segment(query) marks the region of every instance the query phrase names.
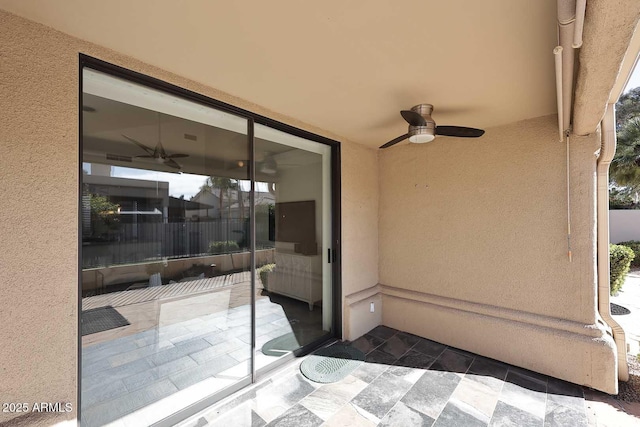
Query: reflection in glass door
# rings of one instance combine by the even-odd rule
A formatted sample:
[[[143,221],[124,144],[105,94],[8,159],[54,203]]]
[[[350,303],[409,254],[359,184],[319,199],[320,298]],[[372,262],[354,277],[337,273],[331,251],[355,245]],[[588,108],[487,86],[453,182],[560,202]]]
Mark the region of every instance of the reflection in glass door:
[[[214,102],[200,98],[206,105],[190,101],[194,95],[181,92],[186,99],[86,67],[82,72],[82,110],[80,206],[81,238],[81,360],[80,421],[82,426],[171,424],[255,381],[261,374],[335,335],[333,304],[331,147],[252,122],[258,117]],[[92,66],[135,79],[141,78],[93,60],[84,60]]]
[[[262,125],[255,125],[255,216],[256,264],[258,271],[256,306],[256,338],[255,357],[256,369],[260,372],[277,365],[278,360],[332,333],[332,279],[329,252],[331,240],[331,159],[329,146],[297,137]]]
[[[149,425],[214,394],[221,394],[251,381],[251,351],[252,287],[250,269],[250,221],[248,120],[85,68],[83,74],[81,217],[82,229],[81,328],[82,340],[81,425],[94,427],[116,421],[129,425]],[[273,260],[273,248],[261,251]]]

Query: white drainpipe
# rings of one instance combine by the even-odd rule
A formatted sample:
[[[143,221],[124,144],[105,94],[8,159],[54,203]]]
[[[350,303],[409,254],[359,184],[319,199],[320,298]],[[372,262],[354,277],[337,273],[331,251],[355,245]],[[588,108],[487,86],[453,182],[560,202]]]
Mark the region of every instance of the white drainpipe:
[[[571,110],[572,102],[575,53],[573,45],[576,38],[581,38],[581,30],[579,36],[576,35],[576,0],[557,0],[558,40],[558,44],[561,49],[556,48],[554,51],[556,55],[556,69],[557,79],[561,77],[561,82],[557,82],[558,98],[558,102],[562,104],[562,109],[558,111],[560,132],[563,136],[570,127]],[[560,55],[561,61],[558,60]]]
[[[609,167],[615,153],[616,145],[615,110],[615,104],[611,103],[607,108],[604,118],[601,124],[601,147],[596,169],[597,177],[597,256],[598,286],[597,290],[598,302],[598,311],[601,317],[611,328],[617,349],[618,373],[618,380],[628,381],[629,374],[626,356],[626,342],[625,333],[621,326],[611,317],[610,309],[609,233],[609,201],[608,178]]]
[[[615,113],[614,104],[609,104],[604,118],[601,124],[602,135],[601,148],[597,163],[597,229],[598,311],[603,321],[611,328],[617,349],[618,380],[628,381],[629,375],[626,357],[626,340],[624,331],[611,315],[609,298],[610,294],[609,273],[609,245],[608,176],[609,166],[615,153],[616,142],[615,127]],[[560,140],[569,135],[571,115],[575,54],[574,49],[582,46],[582,36],[586,5],[586,0],[557,0],[558,24],[558,46],[554,51],[556,66],[556,79]]]

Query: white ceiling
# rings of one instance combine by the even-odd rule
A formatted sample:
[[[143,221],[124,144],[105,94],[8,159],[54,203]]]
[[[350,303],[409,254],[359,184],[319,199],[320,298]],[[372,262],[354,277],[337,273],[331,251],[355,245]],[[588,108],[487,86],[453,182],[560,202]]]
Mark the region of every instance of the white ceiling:
[[[439,125],[459,125],[485,128],[534,117],[555,113],[555,88],[552,50],[556,43],[556,2],[539,0],[460,0],[362,1],[328,0],[310,3],[293,0],[243,2],[200,0],[181,2],[173,0],[59,0],[0,0],[1,8],[194,80],[353,141],[376,147],[407,130],[398,112],[421,102],[435,104],[434,118]]]

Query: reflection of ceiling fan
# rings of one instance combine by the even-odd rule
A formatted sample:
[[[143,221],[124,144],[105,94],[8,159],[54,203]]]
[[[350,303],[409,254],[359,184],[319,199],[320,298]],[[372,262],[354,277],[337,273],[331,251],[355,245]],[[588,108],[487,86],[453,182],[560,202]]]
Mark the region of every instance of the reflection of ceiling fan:
[[[159,163],[163,163],[168,166],[177,169],[183,168],[173,159],[178,158],[184,158],[190,155],[178,153],[174,154],[167,154],[161,142],[161,131],[160,120],[159,118],[158,127],[158,141],[154,149],[151,148],[123,134],[122,136],[145,151],[148,154],[144,155],[135,156],[135,158],[148,158],[155,159]]]
[[[429,104],[419,104],[408,110],[401,111],[401,115],[409,125],[408,133],[400,136],[386,143],[378,148],[387,148],[396,144],[408,138],[411,143],[424,143],[432,141],[436,135],[470,138],[480,137],[484,134],[484,130],[473,128],[457,126],[436,126],[435,121],[430,117],[433,110],[433,105]]]

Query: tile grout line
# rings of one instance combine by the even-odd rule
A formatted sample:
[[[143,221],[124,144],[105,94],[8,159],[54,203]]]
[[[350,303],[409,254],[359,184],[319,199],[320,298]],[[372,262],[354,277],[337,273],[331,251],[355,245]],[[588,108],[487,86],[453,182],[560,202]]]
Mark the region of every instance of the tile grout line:
[[[471,362],[463,374],[462,378],[460,380],[452,392],[443,408],[442,408],[438,414],[438,415],[434,420],[434,426],[446,407],[449,403],[451,399],[456,390],[460,385],[460,384],[465,377],[473,363],[476,359],[476,355],[474,355],[471,361]],[[446,348],[442,351],[441,356],[445,350],[450,349],[450,346],[446,346]],[[454,350],[450,350],[454,352],[456,351]],[[433,362],[437,361],[437,359]],[[460,354],[462,353],[457,353]]]

